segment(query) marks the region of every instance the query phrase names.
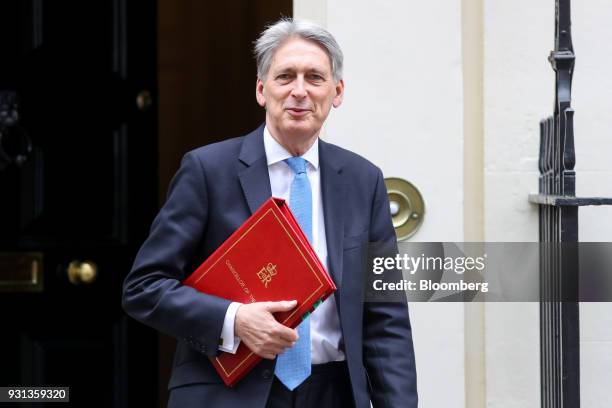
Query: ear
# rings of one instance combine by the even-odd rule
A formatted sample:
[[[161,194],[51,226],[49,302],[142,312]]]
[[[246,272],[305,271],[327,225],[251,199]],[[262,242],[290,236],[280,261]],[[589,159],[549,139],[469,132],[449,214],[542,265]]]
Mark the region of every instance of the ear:
[[[266,100],[264,94],[264,87],[263,83],[261,79],[257,78],[256,85],[256,99],[258,103],[261,107],[265,107],[266,105]]]
[[[335,90],[336,90],[336,94],[334,98],[333,99],[332,104],[334,108],[338,108],[342,103],[344,94],[344,82],[342,78],[336,85]]]

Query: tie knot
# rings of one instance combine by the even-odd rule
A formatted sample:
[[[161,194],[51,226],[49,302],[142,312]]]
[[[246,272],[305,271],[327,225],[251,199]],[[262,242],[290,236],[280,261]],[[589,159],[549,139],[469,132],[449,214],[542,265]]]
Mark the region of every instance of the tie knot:
[[[306,171],[306,160],[301,157],[290,157],[292,158],[285,159],[285,161],[295,174],[299,174],[307,172]]]

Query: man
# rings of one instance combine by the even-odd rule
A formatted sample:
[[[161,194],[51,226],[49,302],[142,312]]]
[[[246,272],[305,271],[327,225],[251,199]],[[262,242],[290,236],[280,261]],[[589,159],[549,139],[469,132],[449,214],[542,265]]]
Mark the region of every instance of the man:
[[[361,157],[317,138],[332,106],[339,107],[343,101],[342,53],[332,35],[313,23],[284,19],[265,29],[255,45],[258,68],[256,99],[266,110],[266,123],[248,135],[203,147],[186,154],[170,188],[167,201],[158,215],[124,285],[124,308],[131,316],[178,339],[170,385],[169,407],[370,407],[417,407],[416,376],[410,324],[405,302],[363,303],[363,258],[369,241],[396,245],[383,178],[379,169]],[[260,302],[243,305],[202,293],[180,283],[271,195],[287,199],[298,221],[339,289],[294,331],[277,322],[271,313],[293,309],[296,301]],[[241,341],[264,359],[232,389],[224,386],[208,358],[223,350],[233,352]]]

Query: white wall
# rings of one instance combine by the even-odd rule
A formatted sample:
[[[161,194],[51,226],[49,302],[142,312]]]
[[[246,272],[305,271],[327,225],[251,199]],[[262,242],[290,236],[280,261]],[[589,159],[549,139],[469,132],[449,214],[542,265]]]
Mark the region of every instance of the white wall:
[[[612,197],[612,95],[612,78],[609,68],[612,64],[612,45],[609,40],[612,36],[612,8],[607,0],[584,0],[573,3],[573,33],[576,63],[573,87],[573,106],[576,111],[575,116],[577,194],[584,196],[601,196]],[[581,321],[581,403],[584,408],[606,408],[610,406],[609,388],[612,376],[612,303],[584,303],[580,305]],[[612,207],[588,207],[579,210],[580,223],[579,236],[582,241],[612,241]]]
[[[576,63],[573,85],[573,101],[572,105],[576,112],[574,117],[575,125],[577,195],[586,196],[601,196],[612,197],[612,94],[612,78],[610,67],[612,63],[612,45],[609,41],[612,37],[612,7],[608,0],[583,0],[579,2],[573,2],[573,15],[572,26]],[[612,207],[590,207],[581,209],[580,239],[584,241],[612,241]]]
[[[344,50],[346,94],[343,105],[331,113],[323,138],[363,155],[381,167],[386,177],[400,177],[409,180],[419,188],[426,202],[426,212],[424,224],[413,239],[420,241],[461,241],[463,237],[462,83],[461,46],[461,1],[447,0],[433,2],[344,0],[322,1],[294,0],[294,16],[319,21],[332,32]],[[464,407],[464,317],[462,304],[421,304],[410,304],[416,353],[421,407]]]
[[[489,0],[484,2],[484,164],[484,189],[485,193],[484,228],[486,241],[538,241],[538,208],[527,201],[528,194],[538,190],[539,120],[551,114],[553,106],[554,74],[546,58],[553,46],[554,18],[554,3],[550,1],[516,0],[511,2]],[[539,308],[537,303],[491,303],[485,305],[486,407],[523,408],[540,407]]]

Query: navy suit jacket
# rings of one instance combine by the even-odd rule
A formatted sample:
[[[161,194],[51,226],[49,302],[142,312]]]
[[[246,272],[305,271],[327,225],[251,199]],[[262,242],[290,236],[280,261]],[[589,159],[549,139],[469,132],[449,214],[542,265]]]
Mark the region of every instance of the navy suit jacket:
[[[271,194],[262,126],[250,134],[199,148],[186,154],[171,184],[166,202],[153,223],[149,235],[137,255],[132,269],[124,282],[123,307],[130,316],[178,339],[170,383],[170,407],[213,407],[236,408],[265,406],[273,379],[275,360],[264,360],[232,389],[224,385],[207,357],[217,355],[220,336],[229,300],[201,293],[180,283],[261,205]],[[319,147],[322,195],[330,274],[338,288],[335,294],[354,399],[357,407],[369,408],[369,400],[376,407],[417,407],[416,375],[410,323],[406,302],[363,302],[363,261],[368,242],[385,242],[396,248],[383,175],[378,168],[360,156],[320,140]]]

